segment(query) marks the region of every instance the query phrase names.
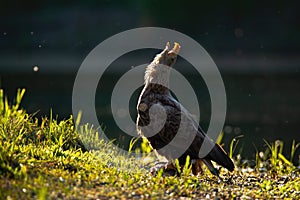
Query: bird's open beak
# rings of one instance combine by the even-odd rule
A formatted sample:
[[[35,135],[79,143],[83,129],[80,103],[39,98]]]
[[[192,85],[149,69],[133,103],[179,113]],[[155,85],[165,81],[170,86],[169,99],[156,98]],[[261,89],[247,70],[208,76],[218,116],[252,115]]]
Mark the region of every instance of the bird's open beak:
[[[174,46],[172,50],[168,52],[170,53],[168,54],[173,53],[174,53],[178,55],[180,50],[180,46],[179,43],[175,42],[174,41]]]
[[[171,50],[175,53],[178,54],[180,50],[180,46],[179,43],[175,42],[174,45],[173,49]]]

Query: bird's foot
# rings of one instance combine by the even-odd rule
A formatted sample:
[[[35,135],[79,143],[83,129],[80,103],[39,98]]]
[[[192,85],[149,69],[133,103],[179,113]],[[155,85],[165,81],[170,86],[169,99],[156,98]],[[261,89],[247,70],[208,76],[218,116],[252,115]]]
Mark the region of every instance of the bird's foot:
[[[157,162],[156,161],[155,166],[151,167],[150,172],[152,175],[156,175],[159,170],[162,169],[163,169],[163,175],[166,176],[172,176],[176,175],[177,171],[173,166],[173,165],[167,162]]]

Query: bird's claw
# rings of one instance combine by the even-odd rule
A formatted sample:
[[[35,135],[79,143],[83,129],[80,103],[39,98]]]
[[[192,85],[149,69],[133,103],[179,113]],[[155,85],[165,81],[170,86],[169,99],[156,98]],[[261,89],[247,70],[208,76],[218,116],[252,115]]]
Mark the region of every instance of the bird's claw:
[[[159,170],[162,169],[163,169],[164,173],[163,171],[163,175],[174,176],[176,174],[176,170],[175,170],[172,168],[171,168],[169,163],[167,162],[157,162],[154,164],[156,165],[150,168],[150,172],[152,175],[156,175]]]

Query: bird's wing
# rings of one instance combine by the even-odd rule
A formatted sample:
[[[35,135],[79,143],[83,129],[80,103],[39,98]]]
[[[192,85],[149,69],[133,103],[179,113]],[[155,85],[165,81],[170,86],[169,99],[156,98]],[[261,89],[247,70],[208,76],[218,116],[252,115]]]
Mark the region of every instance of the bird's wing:
[[[189,112],[177,101],[173,97],[169,95],[164,95],[159,98],[158,104],[160,104],[164,110],[167,115],[167,118],[162,129],[158,134],[152,141],[158,140],[161,143],[156,147],[161,148],[167,144],[169,148],[168,150],[172,149],[174,151],[179,151],[183,153],[189,148],[198,133],[198,125],[193,118]]]
[[[164,98],[161,102],[166,109],[168,113],[176,114],[181,115],[180,124],[182,128],[181,132],[184,134],[172,132],[172,137],[177,137],[179,142],[173,143],[174,148],[182,149],[187,147],[185,155],[189,155],[193,158],[201,158],[214,161],[223,166],[231,171],[234,169],[234,165],[232,161],[223,149],[222,147],[212,141],[205,133],[202,129],[200,125],[196,122],[190,113],[178,102],[172,97],[167,97],[169,98]],[[162,139],[169,141],[169,137],[165,138],[162,132]],[[174,123],[173,119],[168,119],[171,121],[168,123]],[[188,141],[190,141],[190,145],[187,146]],[[202,157],[201,155],[204,153]],[[207,162],[204,163],[207,164]]]

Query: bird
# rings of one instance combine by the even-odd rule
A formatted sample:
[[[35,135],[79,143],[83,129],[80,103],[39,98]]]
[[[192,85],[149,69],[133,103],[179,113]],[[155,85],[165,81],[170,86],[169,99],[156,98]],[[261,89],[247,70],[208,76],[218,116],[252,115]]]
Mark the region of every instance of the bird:
[[[172,95],[169,88],[169,79],[170,73],[177,59],[181,46],[175,41],[174,47],[170,50],[170,44],[168,41],[162,52],[156,55],[151,63],[146,68],[144,76],[144,86],[137,101],[137,115],[136,126],[137,132],[141,137],[146,138],[148,142],[158,157],[166,161],[161,165],[158,164],[157,170],[164,167],[166,169],[170,166],[174,166],[174,160],[178,159],[180,166],[184,166],[188,155],[192,161],[192,171],[194,175],[201,172],[203,163],[207,166],[210,172],[220,178],[219,173],[211,161],[212,161],[224,167],[230,171],[234,171],[234,164],[228,155],[220,145],[213,142],[203,130],[198,122],[194,118],[190,112],[177,100]],[[205,140],[211,145],[209,151],[206,155],[201,155],[200,150]],[[172,142],[178,133],[180,128],[182,128],[179,138],[179,142]],[[176,158],[178,152],[182,152],[180,156]]]

